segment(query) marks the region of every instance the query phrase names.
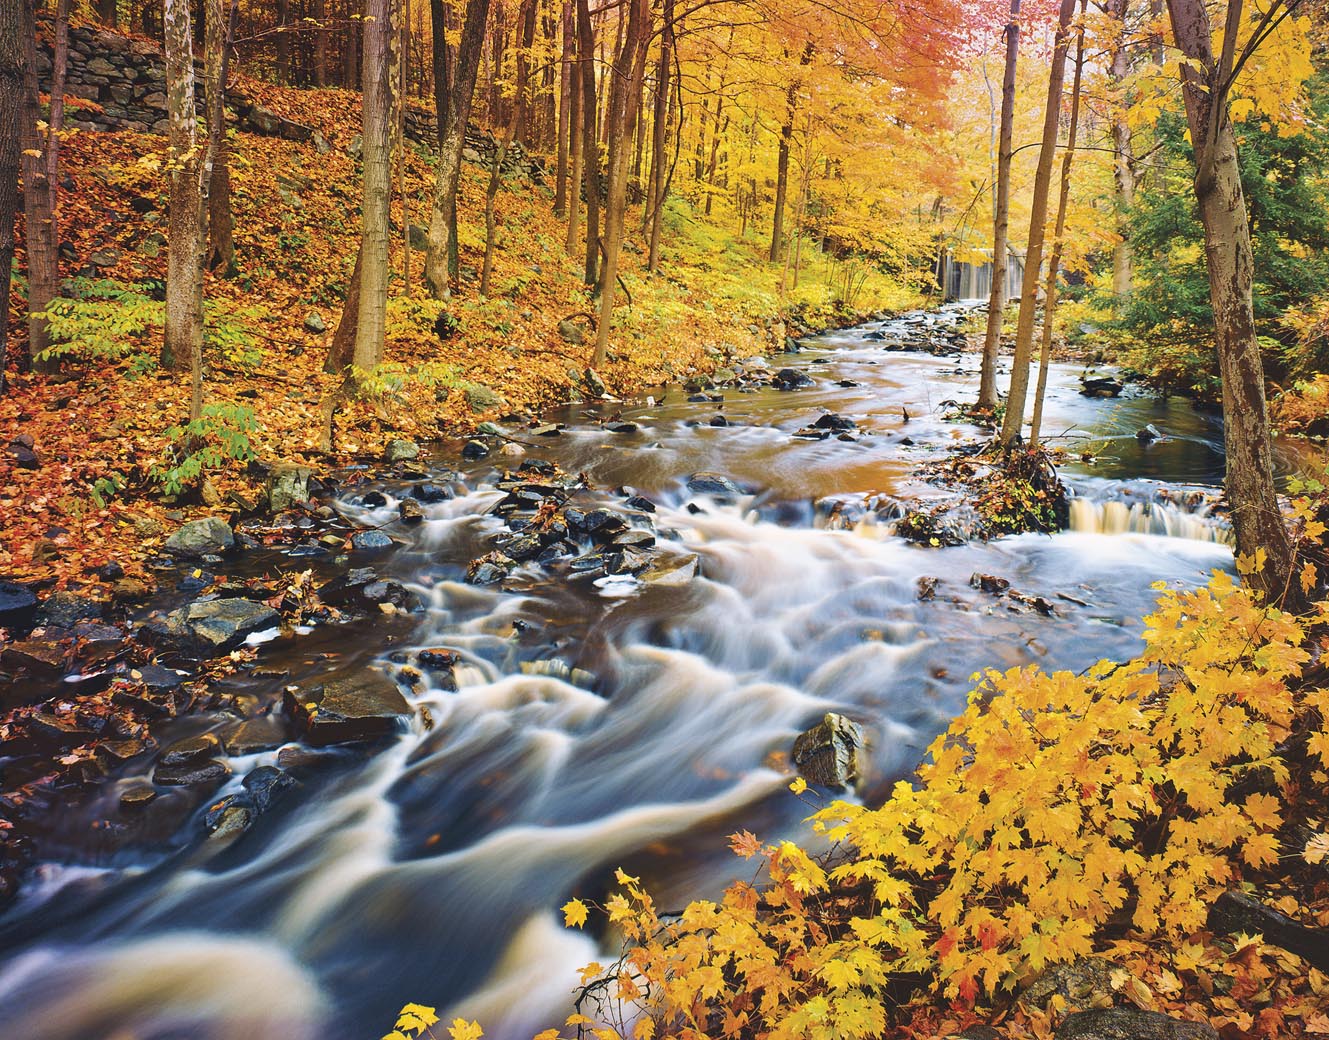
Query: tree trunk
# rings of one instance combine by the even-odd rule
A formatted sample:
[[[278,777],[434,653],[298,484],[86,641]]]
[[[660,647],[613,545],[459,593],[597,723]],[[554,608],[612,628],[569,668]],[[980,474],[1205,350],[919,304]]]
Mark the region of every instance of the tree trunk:
[[[343,72],[343,85],[345,90],[355,90],[360,87],[358,48],[360,35],[362,29],[362,13],[361,0],[347,0],[347,23],[345,37]]]
[[[565,249],[569,256],[575,255],[580,227],[583,173],[582,93],[580,79],[581,69],[574,56],[569,67],[569,86],[568,95],[569,123],[567,132],[569,156],[568,188],[566,193],[567,203],[567,232],[565,242]],[[575,22],[573,42],[575,48]]]
[[[582,94],[581,107],[582,135],[581,158],[583,167],[584,193],[586,212],[586,242],[584,280],[587,285],[596,285],[599,266],[599,216],[601,197],[597,125],[596,120],[598,110],[595,77],[595,35],[588,8],[588,0],[575,0],[577,12],[578,57]]]
[[[1054,51],[1052,56],[1042,140],[1031,203],[1031,218],[1026,255],[1010,387],[1007,399],[1001,439],[1007,447],[1013,446],[1022,434],[1032,351],[1038,285],[1042,262],[1052,170],[1056,150],[1070,22],[1074,12],[1075,0],[1061,0]]]
[[[425,267],[425,279],[432,297],[443,300],[450,295],[451,284],[458,271],[457,236],[457,196],[466,131],[484,43],[484,32],[491,0],[468,0],[462,34],[448,95],[446,115],[437,165]]]
[[[24,0],[0,0],[0,396],[7,388],[7,350],[10,313],[11,274],[15,249],[15,222],[18,205],[18,182],[21,146],[20,122],[23,114],[24,84]]]
[[[1231,72],[1230,55],[1217,62],[1212,51],[1210,20],[1203,0],[1167,0],[1176,43],[1186,59],[1181,68],[1184,98],[1196,162],[1195,191],[1205,235],[1205,250],[1223,395],[1226,483],[1238,555],[1255,559],[1258,551],[1264,554],[1263,564],[1250,578],[1273,602],[1282,599],[1287,606],[1301,606],[1300,586],[1293,580],[1294,551],[1276,496],[1262,361],[1256,335],[1252,301],[1253,259],[1249,225],[1240,175],[1237,149],[1223,88]]]
[[[328,34],[326,24],[326,0],[314,0],[313,11],[315,39],[314,47],[313,79],[316,87],[322,88],[328,86]]]
[[[648,200],[650,230],[648,253],[648,272],[657,272],[662,218],[667,186],[666,169],[668,165],[666,150],[670,120],[671,65],[674,43],[674,0],[664,0],[664,19],[657,75],[652,144],[651,191]]]
[[[1031,449],[1037,447],[1040,435],[1058,296],[1058,283],[1067,209],[1069,202],[1072,166],[1078,128],[1084,55],[1084,29],[1081,25],[1078,38],[1072,89],[1067,143],[1063,155],[1058,202],[1053,243],[1045,286],[1044,309],[1039,372],[1035,396],[1029,443]],[[1087,0],[1080,0],[1082,22]]]
[[[56,362],[41,356],[50,346],[44,310],[57,293],[59,282],[58,251],[58,155],[63,119],[63,98],[68,60],[68,0],[58,0],[54,27],[56,38],[47,129],[41,129],[40,88],[37,75],[35,16],[32,0],[24,0],[24,101],[21,119],[22,143],[21,161],[25,215],[25,244],[28,258],[29,356],[38,371],[54,371]]]
[[[777,162],[777,181],[773,215],[772,237],[769,252],[769,260],[773,263],[779,260],[783,235],[783,215],[787,193],[789,161],[794,119],[797,111],[799,81],[797,77],[788,87],[786,98],[786,119],[781,128]],[[810,39],[806,44],[799,65],[804,67],[810,64],[814,51],[814,45]]]
[[[342,372],[354,361],[354,348],[359,319],[360,284],[364,250],[362,241],[357,249],[354,267],[347,288],[342,311],[323,370],[331,375]]]
[[[554,212],[557,219],[565,219],[568,214],[568,177],[570,134],[575,134],[571,118],[571,108],[576,91],[572,89],[572,62],[574,47],[574,27],[570,0],[564,0],[561,13],[562,38],[559,71],[558,119],[556,149],[555,200]]]
[[[622,45],[615,59],[610,90],[609,127],[608,186],[605,210],[604,263],[600,285],[600,314],[592,367],[601,367],[606,359],[625,218],[626,179],[629,142],[626,133],[636,117],[640,100],[650,36],[650,0],[630,0]]]
[[[517,42],[515,94],[512,124],[514,131],[514,139],[529,143],[531,111],[530,84],[530,54],[534,39],[537,9],[535,0],[521,0],[517,19]]]
[[[291,60],[290,37],[286,28],[290,20],[289,9],[289,0],[276,0],[275,7],[275,69],[277,82],[282,85],[289,85],[291,77]]]
[[[363,142],[362,261],[359,309],[353,363],[360,372],[370,372],[382,362],[385,343],[385,317],[389,275],[389,215],[391,184],[391,136],[394,84],[396,77],[396,6],[394,0],[368,0],[364,28],[363,55]]]
[[[440,150],[443,148],[451,88],[451,73],[449,61],[450,50],[447,43],[448,19],[448,6],[445,0],[430,0],[433,76],[437,144]]]
[[[191,375],[191,422],[201,416],[203,314],[202,310],[201,223],[202,216],[201,161],[197,145],[194,71],[189,0],[165,0],[163,13],[169,125],[168,146],[170,176],[169,187],[168,246],[165,329],[161,359],[162,367],[179,371],[188,369]]]
[[[225,125],[225,100],[229,77],[229,59],[234,37],[238,0],[231,1],[225,27],[217,26],[220,40],[214,40],[209,34],[205,58],[209,65],[209,80],[206,90],[206,103],[210,173],[206,179],[207,252],[205,267],[230,277],[237,273],[233,233],[234,229],[229,168],[230,148]],[[209,22],[206,28],[210,34],[213,26]],[[213,71],[211,65],[215,60],[217,68]]]
[[[1013,141],[1013,115],[1018,55],[1020,0],[1010,0],[1010,19],[1005,29],[1006,46],[1000,121],[991,282],[981,368],[979,395],[976,404],[977,409],[993,411],[998,403],[996,373],[1004,311],[1007,302],[1010,171]]]
[[[1133,260],[1130,238],[1129,217],[1133,207],[1137,180],[1131,130],[1126,120],[1124,98],[1120,98],[1113,107],[1112,126],[1114,183],[1116,191],[1116,230],[1121,239],[1113,247],[1113,274],[1112,287],[1114,311],[1120,315],[1128,301],[1133,285]],[[1120,93],[1125,90],[1124,84],[1130,73],[1126,20],[1130,0],[1110,0],[1108,14],[1116,21],[1109,70],[1115,90]]]

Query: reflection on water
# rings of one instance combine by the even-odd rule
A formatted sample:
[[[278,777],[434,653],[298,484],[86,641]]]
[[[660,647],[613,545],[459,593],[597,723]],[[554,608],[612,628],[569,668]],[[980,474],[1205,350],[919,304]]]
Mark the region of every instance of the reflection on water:
[[[928,552],[871,527],[852,532],[819,528],[812,503],[826,496],[914,493],[909,470],[977,431],[942,421],[943,402],[972,393],[974,361],[894,353],[863,337],[871,328],[826,336],[820,350],[791,359],[817,380],[810,390],[727,393],[723,402],[692,403],[675,389],[661,402],[623,412],[639,430],[609,434],[573,408],[561,415],[569,429],[530,448],[605,489],[587,496],[621,503],[624,484],[657,500],[656,532],[673,550],[697,554],[703,575],[685,587],[556,583],[525,567],[508,593],[461,584],[463,567],[496,528],[485,462],[463,467],[470,492],[436,506],[386,567],[422,597],[424,614],[332,629],[268,648],[266,661],[290,669],[288,679],[251,677],[248,689],[266,699],[337,660],[339,667],[387,667],[383,656],[443,645],[462,655],[456,691],[420,685],[410,696],[433,716],[369,761],[346,753],[221,854],[200,846],[195,819],[161,842],[103,858],[74,844],[0,926],[10,956],[0,969],[3,1035],[49,1040],[104,1036],[244,1040],[378,1036],[408,999],[480,1019],[495,1040],[523,1037],[560,1020],[579,965],[604,954],[593,935],[562,930],[555,909],[572,895],[598,896],[615,865],[645,876],[664,906],[719,892],[736,868],[723,836],[742,826],[768,839],[798,835],[806,807],[786,792],[785,756],[795,734],[831,708],[860,720],[869,736],[862,798],[879,799],[963,705],[973,671],[1031,663],[1073,669],[1135,652],[1154,581],[1191,586],[1231,560],[1203,493],[1221,478],[1221,431],[1213,418],[1177,402],[1087,400],[1076,393],[1076,369],[1056,368],[1046,428],[1099,461],[1074,473],[1073,531]],[[1053,618],[1022,611],[969,586],[974,571],[1004,576],[1019,590],[1057,603]],[[751,487],[755,494],[727,504],[687,494],[684,480],[694,470],[715,470]],[[857,441],[792,439],[824,409],[856,420]],[[354,512],[379,524],[395,516],[391,486],[387,506]],[[1133,434],[1149,422],[1167,437],[1146,447]],[[919,601],[917,581],[939,578],[935,599]],[[579,672],[522,667],[556,658]],[[700,426],[720,409],[732,427]],[[245,768],[275,760],[270,752],[245,759]]]

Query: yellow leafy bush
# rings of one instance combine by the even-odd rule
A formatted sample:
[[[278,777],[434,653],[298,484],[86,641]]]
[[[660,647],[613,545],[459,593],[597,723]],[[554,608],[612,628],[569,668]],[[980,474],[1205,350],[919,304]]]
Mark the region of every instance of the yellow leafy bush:
[[[596,1035],[801,1038],[868,1037],[883,1033],[888,1007],[922,984],[966,1005],[1014,986],[1050,964],[1088,954],[1106,931],[1133,927],[1140,935],[1182,937],[1202,926],[1208,900],[1245,871],[1265,867],[1277,858],[1285,802],[1278,796],[1289,775],[1279,749],[1302,711],[1319,712],[1310,745],[1323,783],[1329,748],[1322,721],[1329,707],[1325,691],[1295,692],[1289,685],[1308,657],[1302,620],[1263,604],[1222,573],[1205,590],[1164,594],[1147,624],[1145,652],[1129,664],[1100,663],[1081,675],[1028,668],[986,673],[963,714],[933,744],[915,782],[901,782],[877,810],[839,801],[814,814],[813,827],[832,848],[817,858],[790,842],[767,846],[746,832],[731,839],[736,853],[765,860],[765,884],[735,883],[720,902],[693,901],[679,917],[662,918],[638,880],[619,872],[620,888],[602,908],[627,940],[623,960],[587,986],[609,1026]]]

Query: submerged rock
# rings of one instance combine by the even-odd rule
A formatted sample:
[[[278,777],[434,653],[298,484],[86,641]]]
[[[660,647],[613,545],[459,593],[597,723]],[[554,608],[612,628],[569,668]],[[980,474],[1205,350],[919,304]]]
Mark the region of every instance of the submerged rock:
[[[1083,378],[1080,393],[1088,397],[1110,397],[1114,398],[1120,395],[1124,387],[1121,382],[1110,377]]]
[[[848,787],[858,778],[857,749],[864,745],[861,726],[839,713],[828,712],[820,723],[804,732],[795,741],[792,751],[792,759],[800,774],[809,781],[827,787]]]
[[[791,368],[785,368],[778,371],[772,379],[772,384],[777,390],[788,391],[814,386],[814,380],[804,372]]]
[[[727,496],[738,496],[743,494],[742,489],[731,479],[721,474],[708,471],[700,471],[688,477],[687,488],[694,493]]]

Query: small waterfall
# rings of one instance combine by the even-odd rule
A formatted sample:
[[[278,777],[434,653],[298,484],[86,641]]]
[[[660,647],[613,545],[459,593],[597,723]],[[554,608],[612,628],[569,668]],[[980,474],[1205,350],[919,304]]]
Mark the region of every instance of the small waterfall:
[[[1231,531],[1227,524],[1210,513],[1206,503],[1194,509],[1181,504],[1156,500],[1130,501],[1119,499],[1096,500],[1084,497],[1074,497],[1069,502],[1069,529],[1074,532],[1107,535],[1142,534],[1231,544]]]

